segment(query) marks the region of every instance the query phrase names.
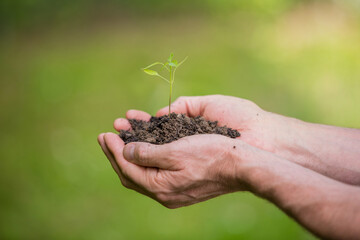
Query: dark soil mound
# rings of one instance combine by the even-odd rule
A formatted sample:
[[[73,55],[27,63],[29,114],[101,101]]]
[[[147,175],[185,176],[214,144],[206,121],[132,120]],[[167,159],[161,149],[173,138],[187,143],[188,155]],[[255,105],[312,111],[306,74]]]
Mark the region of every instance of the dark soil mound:
[[[172,114],[159,117],[151,117],[149,122],[133,119],[128,119],[133,129],[129,131],[121,130],[119,135],[126,144],[130,142],[146,142],[154,144],[165,144],[179,139],[183,137],[199,134],[219,134],[233,138],[239,137],[240,133],[236,130],[230,128],[217,126],[217,121],[214,122],[205,120],[204,118],[199,116],[194,118],[191,118],[183,114],[170,113]]]

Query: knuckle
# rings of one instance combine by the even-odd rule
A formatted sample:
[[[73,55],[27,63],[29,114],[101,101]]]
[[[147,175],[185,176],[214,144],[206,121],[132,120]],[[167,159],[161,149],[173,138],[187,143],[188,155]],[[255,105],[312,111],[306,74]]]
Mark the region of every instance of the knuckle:
[[[175,102],[177,102],[183,100],[184,100],[185,97],[183,96],[181,96],[177,98]]]
[[[148,158],[149,146],[148,144],[141,144],[140,146],[139,144],[137,151],[135,152],[136,154],[136,159],[142,160],[146,160]]]
[[[210,96],[217,98],[221,98],[225,96],[224,95],[218,94],[215,94],[213,95]]]
[[[226,96],[219,94],[215,94],[211,95],[207,95],[203,97],[205,100],[212,101],[218,101],[223,99],[227,97]]]
[[[186,101],[189,97],[183,96],[181,96],[177,98],[174,102],[174,104],[180,104]]]

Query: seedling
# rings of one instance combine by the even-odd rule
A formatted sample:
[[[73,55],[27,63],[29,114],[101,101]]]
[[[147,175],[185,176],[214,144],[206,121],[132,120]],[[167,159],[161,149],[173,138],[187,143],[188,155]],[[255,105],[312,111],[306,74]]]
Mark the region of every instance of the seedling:
[[[171,107],[172,91],[175,78],[175,73],[177,69],[180,65],[186,61],[187,57],[185,59],[178,63],[178,61],[173,59],[174,54],[172,53],[171,53],[167,61],[168,62],[163,63],[161,62],[157,62],[153,63],[146,67],[142,69],[146,74],[159,77],[168,83],[169,83],[170,87],[169,98],[169,115],[171,112]],[[163,67],[160,69],[165,69],[167,70],[169,74],[169,78],[166,78],[161,75],[156,71],[151,69],[150,68],[157,65],[161,65]]]

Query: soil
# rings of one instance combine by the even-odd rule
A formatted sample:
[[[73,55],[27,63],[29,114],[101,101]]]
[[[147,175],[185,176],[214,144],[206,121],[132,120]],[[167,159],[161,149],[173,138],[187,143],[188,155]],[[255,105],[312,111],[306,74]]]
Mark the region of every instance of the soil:
[[[178,140],[183,137],[200,134],[218,134],[234,138],[239,137],[240,133],[236,130],[223,126],[218,126],[218,121],[208,121],[200,116],[193,118],[191,118],[183,114],[170,113],[172,114],[159,117],[151,117],[149,122],[133,119],[129,119],[132,129],[128,131],[121,130],[119,136],[126,144],[130,142],[146,142],[154,144],[163,144]]]

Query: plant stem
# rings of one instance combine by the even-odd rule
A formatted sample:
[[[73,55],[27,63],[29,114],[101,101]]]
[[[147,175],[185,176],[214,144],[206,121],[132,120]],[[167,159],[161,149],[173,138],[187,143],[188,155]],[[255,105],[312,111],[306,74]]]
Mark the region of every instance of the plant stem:
[[[169,104],[169,116],[171,112],[171,102],[172,88],[172,84],[170,84],[170,91]]]
[[[171,112],[171,104],[172,92],[172,87],[173,81],[172,77],[173,79],[172,68],[170,65],[170,87],[169,102],[169,116]]]

